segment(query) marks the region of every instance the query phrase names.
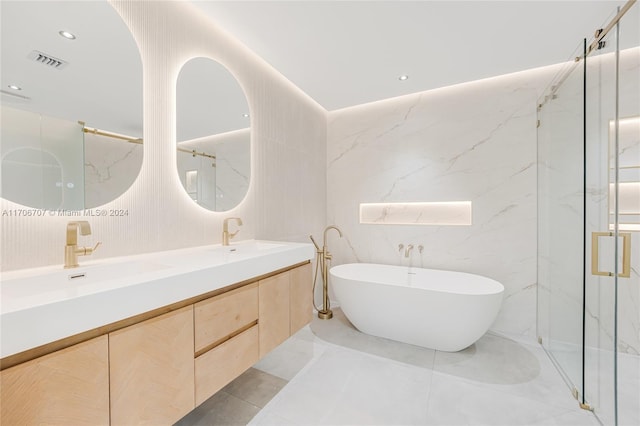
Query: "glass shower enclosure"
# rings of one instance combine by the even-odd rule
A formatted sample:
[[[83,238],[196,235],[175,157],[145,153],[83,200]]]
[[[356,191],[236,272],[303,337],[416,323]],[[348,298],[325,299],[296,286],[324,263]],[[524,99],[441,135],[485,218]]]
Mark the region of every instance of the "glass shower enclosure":
[[[640,6],[633,0],[617,10],[593,41],[584,40],[540,100],[538,108],[538,340],[554,362],[582,408],[591,410],[604,425],[640,425],[640,27]]]

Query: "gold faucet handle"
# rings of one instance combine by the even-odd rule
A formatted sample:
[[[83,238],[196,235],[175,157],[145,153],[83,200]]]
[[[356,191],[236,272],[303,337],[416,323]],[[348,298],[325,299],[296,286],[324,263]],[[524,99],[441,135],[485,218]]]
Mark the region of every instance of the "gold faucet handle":
[[[88,247],[83,247],[83,249],[81,255],[90,255],[96,251],[98,247],[103,243],[99,242],[92,248]]]

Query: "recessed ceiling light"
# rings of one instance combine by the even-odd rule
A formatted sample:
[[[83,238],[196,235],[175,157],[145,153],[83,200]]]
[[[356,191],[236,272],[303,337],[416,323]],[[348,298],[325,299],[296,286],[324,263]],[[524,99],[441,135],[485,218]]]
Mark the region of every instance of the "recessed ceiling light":
[[[8,86],[10,89],[17,90],[22,90],[22,88],[18,86],[14,85],[10,85]]]
[[[408,75],[402,75],[398,77],[399,80],[404,81],[408,79],[409,78]]]
[[[243,116],[244,118],[248,118],[249,116],[249,114],[248,113],[244,113]]]
[[[62,30],[60,32],[59,30],[59,35],[67,39],[71,40],[75,40],[76,38],[76,36],[68,31]]]

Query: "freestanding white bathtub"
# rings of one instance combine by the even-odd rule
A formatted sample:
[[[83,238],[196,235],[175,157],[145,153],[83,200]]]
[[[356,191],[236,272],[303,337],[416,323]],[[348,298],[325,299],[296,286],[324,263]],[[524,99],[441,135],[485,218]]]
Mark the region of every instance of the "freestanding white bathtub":
[[[504,290],[503,285],[495,280],[472,274],[458,272],[375,264],[355,263],[336,266],[330,269],[332,289],[345,315],[355,327],[364,333],[437,350],[452,352],[462,350],[477,341],[489,328],[495,319],[500,308]]]

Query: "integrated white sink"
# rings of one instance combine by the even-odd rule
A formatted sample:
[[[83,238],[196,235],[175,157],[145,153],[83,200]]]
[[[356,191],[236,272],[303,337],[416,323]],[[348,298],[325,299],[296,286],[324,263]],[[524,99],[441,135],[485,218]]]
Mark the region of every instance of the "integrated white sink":
[[[228,246],[214,245],[93,261],[86,257],[80,259],[81,267],[63,270],[62,265],[3,273],[0,278],[0,359],[23,351],[182,301],[312,259],[315,253],[311,244],[249,240],[233,242]]]
[[[228,254],[236,254],[249,255],[265,251],[273,250],[285,247],[287,246],[284,244],[270,242],[258,241],[251,241],[249,242],[243,242],[227,246],[223,246],[217,247],[211,250],[217,253]]]
[[[1,280],[2,299],[11,298],[37,297],[47,293],[62,291],[81,291],[83,287],[100,285],[110,281],[164,269],[170,267],[162,264],[140,261],[134,261],[112,264],[99,264],[67,269],[61,269],[57,271],[40,273],[35,275]]]

